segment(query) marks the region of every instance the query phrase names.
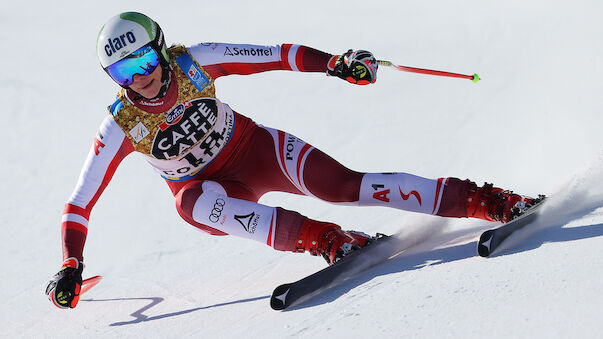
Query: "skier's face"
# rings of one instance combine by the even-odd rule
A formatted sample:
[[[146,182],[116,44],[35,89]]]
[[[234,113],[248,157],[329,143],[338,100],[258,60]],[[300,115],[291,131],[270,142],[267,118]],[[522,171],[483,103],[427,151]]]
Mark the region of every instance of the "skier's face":
[[[133,76],[133,82],[129,87],[136,92],[148,99],[155,98],[153,97],[157,96],[162,86],[162,67],[157,67],[151,74],[145,75],[141,75],[137,74]]]

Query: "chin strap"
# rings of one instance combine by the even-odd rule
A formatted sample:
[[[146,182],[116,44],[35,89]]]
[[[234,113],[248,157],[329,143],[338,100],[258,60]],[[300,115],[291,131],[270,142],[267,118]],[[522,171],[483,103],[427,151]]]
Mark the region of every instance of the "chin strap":
[[[162,79],[162,86],[157,96],[156,95],[153,99],[159,98],[165,96],[170,86],[172,79],[172,70],[170,65],[167,65],[167,67],[162,65],[162,72],[163,70]]]

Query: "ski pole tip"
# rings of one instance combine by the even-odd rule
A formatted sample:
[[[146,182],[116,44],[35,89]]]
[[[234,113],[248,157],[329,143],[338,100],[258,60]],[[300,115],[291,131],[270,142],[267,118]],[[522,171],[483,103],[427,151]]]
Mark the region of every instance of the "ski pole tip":
[[[474,73],[472,77],[472,79],[473,83],[477,83],[480,79],[481,80],[478,74],[476,73]]]

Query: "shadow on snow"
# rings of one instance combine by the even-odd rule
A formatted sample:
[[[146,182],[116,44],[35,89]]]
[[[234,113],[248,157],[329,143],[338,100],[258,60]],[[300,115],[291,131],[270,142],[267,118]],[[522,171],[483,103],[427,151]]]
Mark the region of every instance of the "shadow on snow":
[[[270,298],[270,296],[263,296],[259,297],[251,298],[228,302],[207,306],[199,307],[153,316],[148,316],[142,313],[164,301],[164,298],[158,297],[119,298],[109,299],[83,299],[80,301],[93,302],[127,301],[136,300],[149,300],[152,302],[130,314],[135,319],[128,321],[118,322],[110,324],[109,326],[118,326],[129,325],[172,317],[190,313],[197,311],[219,307],[243,303],[256,301]]]
[[[362,272],[336,286],[327,289],[305,301],[285,311],[292,311],[324,304],[334,301],[354,288],[370,281],[378,276],[415,270],[428,266],[438,265],[470,258],[477,256],[476,249],[476,241],[459,244],[458,239],[467,239],[474,234],[486,230],[482,227],[478,227],[444,234],[414,246],[377,265]],[[572,220],[585,216],[597,208],[589,208],[565,217],[550,226],[546,225],[531,231],[523,230],[512,236],[505,247],[494,253],[493,257],[497,257],[515,254],[536,249],[547,243],[572,241],[603,236],[603,224],[596,224],[577,227],[564,228],[563,226]],[[109,326],[120,326],[133,324],[172,317],[208,309],[268,299],[269,295],[252,298],[244,299],[188,309],[154,316],[148,316],[143,313],[165,300],[160,297],[100,299],[82,299],[82,301],[95,302],[141,300],[150,300],[149,304],[130,314],[134,320],[113,323]],[[456,245],[444,246],[456,242]]]
[[[411,248],[384,262],[375,266],[336,286],[329,288],[310,298],[284,311],[292,311],[324,304],[334,301],[356,287],[366,283],[379,276],[415,270],[428,266],[438,265],[465,259],[477,256],[477,241],[459,244],[445,247],[445,244],[455,243],[455,239],[463,239],[479,230],[478,234],[486,229],[480,228],[475,228],[446,234],[433,241],[428,241]],[[597,206],[591,206],[561,218],[554,223],[547,225],[537,224],[535,230],[525,229],[517,232],[508,239],[508,243],[503,246],[490,257],[500,257],[525,252],[539,248],[545,243],[564,242],[573,241],[603,236],[603,224],[595,224],[564,228],[563,226],[571,221],[585,216],[597,209]]]

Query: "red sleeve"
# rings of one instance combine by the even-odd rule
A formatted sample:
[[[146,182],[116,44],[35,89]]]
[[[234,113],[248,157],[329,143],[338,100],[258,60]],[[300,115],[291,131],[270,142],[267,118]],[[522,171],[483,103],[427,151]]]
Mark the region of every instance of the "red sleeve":
[[[281,59],[285,70],[295,70],[303,72],[326,72],[328,62],[332,55],[303,45],[297,45],[285,44],[281,46]]]
[[[112,118],[108,117],[101,126],[99,133],[95,138],[92,146],[82,170],[76,187],[63,212],[61,227],[63,252],[63,259],[74,257],[83,262],[83,251],[88,229],[88,223],[91,210],[102,193],[107,186],[120,163],[127,155],[134,151],[133,145]]]
[[[283,70],[307,72],[326,72],[328,63],[332,55],[303,45],[287,44],[272,46],[248,45],[216,43],[201,44],[190,47],[189,51],[205,70],[215,79],[222,76],[234,74],[246,75],[274,70]]]

